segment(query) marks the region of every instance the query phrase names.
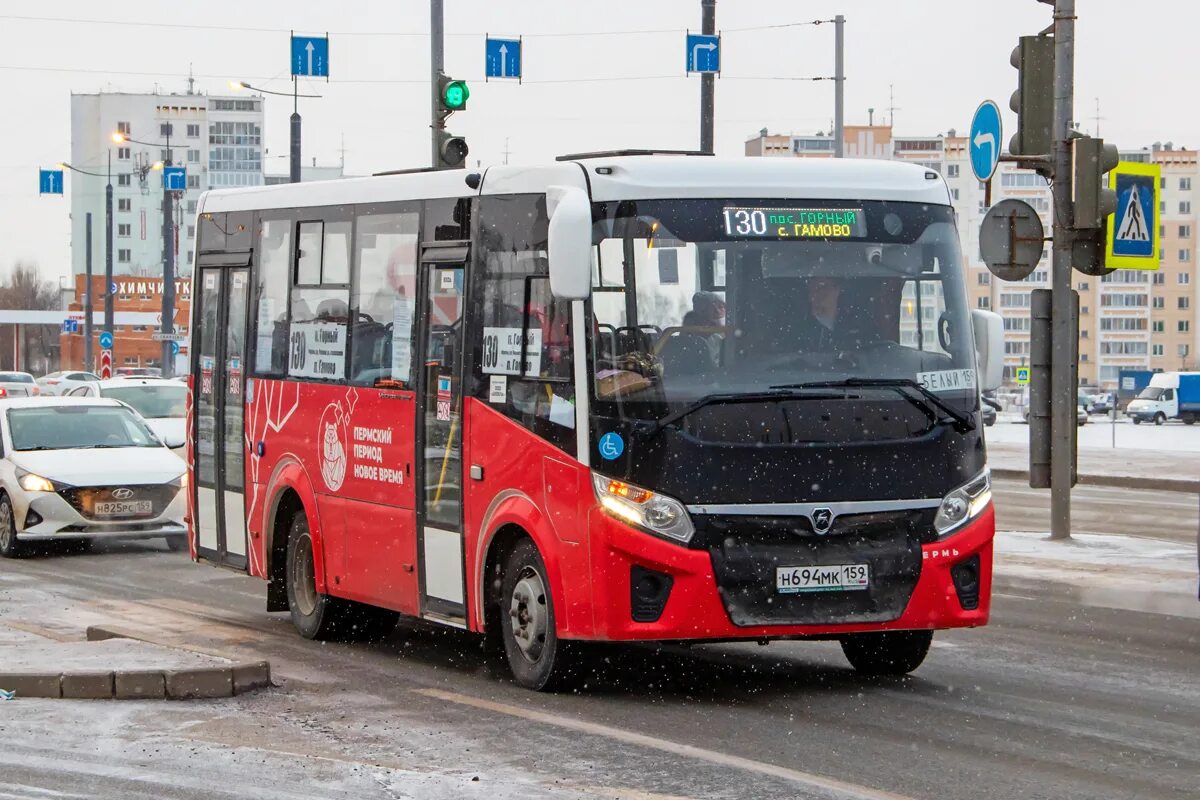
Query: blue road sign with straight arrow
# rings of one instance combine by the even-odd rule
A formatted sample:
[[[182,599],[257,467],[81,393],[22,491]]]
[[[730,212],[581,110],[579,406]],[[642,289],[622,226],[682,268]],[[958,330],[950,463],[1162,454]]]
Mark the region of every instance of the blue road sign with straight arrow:
[[[522,43],[520,39],[506,39],[486,38],[485,53],[485,78],[503,78],[520,79],[522,75]]]
[[[63,194],[63,170],[53,170],[41,169],[39,172],[39,194]]]
[[[309,37],[292,35],[291,40],[291,72],[292,76],[329,77],[329,37]]]
[[[99,344],[101,349],[107,350],[112,348],[113,344],[113,334],[106,330],[99,333]]]
[[[982,182],[988,181],[993,175],[999,160],[1002,135],[1002,123],[999,109],[994,101],[985,100],[978,107],[972,119],[968,143],[972,170],[977,179]]]
[[[720,36],[688,33],[686,37],[686,72],[691,73],[716,73],[720,71]]]

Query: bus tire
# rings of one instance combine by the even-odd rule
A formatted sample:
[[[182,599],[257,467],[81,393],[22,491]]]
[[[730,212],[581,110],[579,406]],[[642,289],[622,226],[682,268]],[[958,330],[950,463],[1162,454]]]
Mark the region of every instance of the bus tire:
[[[913,630],[855,634],[843,637],[841,643],[844,654],[856,671],[865,675],[906,675],[920,666],[929,651],[933,635],[933,630]]]
[[[1164,424],[1166,420],[1165,415],[1161,411],[1155,414],[1154,423],[1156,426],[1160,426]]]
[[[333,640],[339,638],[342,629],[340,618],[345,614],[343,602],[336,598],[318,592],[315,579],[315,566],[310,529],[306,515],[301,508],[292,518],[289,529],[286,560],[288,605],[293,623],[300,635],[311,640]]]
[[[21,556],[23,551],[23,543],[18,540],[14,511],[9,497],[5,493],[0,493],[0,556],[8,558],[17,558]]]
[[[500,620],[505,654],[511,672],[517,683],[526,688],[538,691],[552,691],[566,686],[572,677],[571,644],[559,639],[556,632],[556,618],[545,565],[534,543],[527,538],[516,544],[507,559],[503,572],[500,599]]]

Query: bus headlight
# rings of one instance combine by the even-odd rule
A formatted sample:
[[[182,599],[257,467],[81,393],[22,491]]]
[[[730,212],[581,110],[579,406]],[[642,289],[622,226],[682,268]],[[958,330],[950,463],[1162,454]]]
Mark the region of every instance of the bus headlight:
[[[990,473],[986,470],[978,476],[945,496],[935,516],[934,526],[939,538],[944,538],[968,521],[979,515],[991,502]]]
[[[608,514],[652,533],[686,544],[694,534],[694,528],[687,510],[678,500],[613,478],[593,473],[593,485],[600,506]]]

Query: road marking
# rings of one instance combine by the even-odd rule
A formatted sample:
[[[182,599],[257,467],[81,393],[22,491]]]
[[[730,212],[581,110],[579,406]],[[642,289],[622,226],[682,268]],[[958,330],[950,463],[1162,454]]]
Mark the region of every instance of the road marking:
[[[600,736],[633,745],[707,762],[721,767],[731,767],[782,779],[856,800],[914,800],[906,796],[850,783],[811,773],[640,734],[600,724],[469,696],[453,692],[430,688],[411,690],[420,695],[545,724],[591,735]]]

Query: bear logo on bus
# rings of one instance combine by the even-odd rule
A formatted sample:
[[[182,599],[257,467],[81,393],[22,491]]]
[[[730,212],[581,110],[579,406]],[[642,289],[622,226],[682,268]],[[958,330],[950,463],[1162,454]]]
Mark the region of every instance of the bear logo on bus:
[[[328,490],[335,492],[343,485],[347,467],[347,455],[344,432],[345,426],[345,417],[339,404],[331,403],[325,410],[319,423],[318,438],[320,445],[320,472]]]

